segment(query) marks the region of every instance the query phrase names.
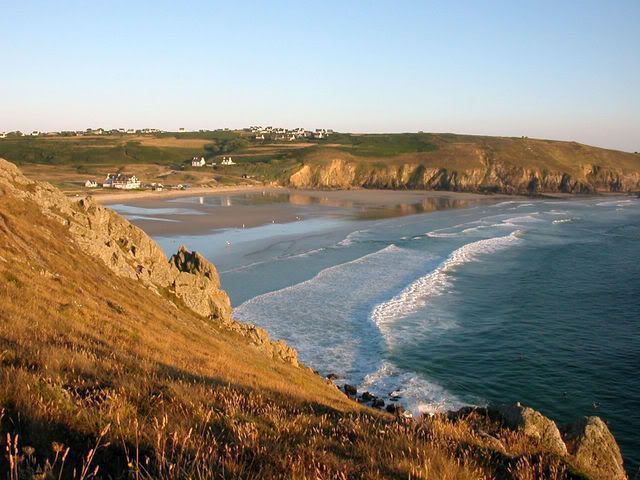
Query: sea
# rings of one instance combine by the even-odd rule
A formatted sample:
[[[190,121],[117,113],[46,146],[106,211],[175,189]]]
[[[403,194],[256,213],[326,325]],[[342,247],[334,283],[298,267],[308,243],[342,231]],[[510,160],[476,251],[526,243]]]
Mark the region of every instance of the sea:
[[[300,360],[324,375],[335,374],[338,384],[348,383],[386,399],[396,398],[416,415],[458,408],[465,405],[507,404],[519,401],[564,424],[592,414],[604,418],[620,444],[628,471],[633,477],[640,469],[640,226],[640,199],[628,196],[559,199],[522,199],[453,203],[448,199],[431,198],[431,208],[408,205],[380,215],[363,204],[315,211],[313,201],[305,206],[296,222],[270,223],[251,228],[226,228],[193,235],[187,227],[181,235],[153,236],[169,256],[181,243],[198,250],[216,264],[234,306],[234,318],[261,326],[298,349]],[[190,204],[209,206],[211,215],[233,203],[252,204],[251,196],[243,195],[226,202],[210,197],[172,199],[150,212],[128,204],[112,206],[133,220],[189,209]],[[287,203],[287,195],[278,194],[271,201]]]

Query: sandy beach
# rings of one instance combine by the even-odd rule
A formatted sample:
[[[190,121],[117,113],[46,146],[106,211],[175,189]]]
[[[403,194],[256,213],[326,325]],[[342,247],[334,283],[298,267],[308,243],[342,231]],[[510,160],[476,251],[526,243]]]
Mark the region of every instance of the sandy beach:
[[[515,197],[509,196],[427,191],[351,190],[319,191],[295,190],[284,188],[264,188],[249,187],[221,189],[195,189],[184,191],[154,192],[135,192],[93,197],[102,203],[128,216],[130,220],[151,235],[174,235],[188,232],[192,234],[206,233],[211,230],[229,228],[247,228],[270,223],[287,223],[320,216],[368,220],[423,213],[453,208],[461,208],[480,203],[490,203]]]
[[[91,197],[98,202],[105,205],[116,203],[150,199],[162,199],[193,196],[208,195],[216,195],[267,190],[279,189],[281,187],[266,187],[258,185],[243,185],[241,186],[215,187],[200,187],[190,188],[186,190],[171,190],[155,191],[149,190],[139,191],[113,190],[109,191],[101,190],[97,190],[95,194],[91,194]]]

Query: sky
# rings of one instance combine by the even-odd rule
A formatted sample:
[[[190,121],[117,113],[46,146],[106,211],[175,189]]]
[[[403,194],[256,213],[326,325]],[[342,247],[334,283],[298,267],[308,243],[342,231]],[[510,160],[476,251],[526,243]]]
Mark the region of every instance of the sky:
[[[251,125],[322,128],[353,132],[399,132],[422,131],[534,137],[568,140],[629,151],[640,151],[640,0],[484,1],[268,1],[121,1],[97,2],[0,0],[0,131],[63,130],[94,128],[127,128],[196,129],[239,128]]]

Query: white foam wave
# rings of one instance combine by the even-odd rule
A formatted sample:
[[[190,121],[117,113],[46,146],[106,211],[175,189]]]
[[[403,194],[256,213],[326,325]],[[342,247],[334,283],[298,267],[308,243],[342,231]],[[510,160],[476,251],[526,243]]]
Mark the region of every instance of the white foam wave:
[[[561,219],[557,219],[552,221],[553,224],[557,224],[570,223],[576,220],[576,218],[565,218]]]
[[[629,206],[632,202],[633,204],[633,200],[615,200],[613,201],[608,201],[597,203],[596,202],[596,206],[609,206],[622,207]]]
[[[406,283],[407,279],[420,273],[428,259],[436,260],[432,254],[424,251],[402,248],[392,244],[362,257],[324,269],[306,281],[255,297],[243,303],[234,310],[234,316],[242,321],[259,325],[265,328],[276,338],[282,338],[298,350],[301,360],[314,368],[330,373],[338,373],[357,385],[379,360],[382,339],[379,330],[373,327],[368,318],[368,314],[372,306]]]
[[[421,414],[429,414],[458,409],[465,405],[462,401],[439,385],[429,381],[414,372],[402,371],[387,361],[383,361],[377,370],[367,375],[359,386],[359,391],[368,391],[377,396],[387,400],[392,392],[399,398],[399,402],[415,416]]]
[[[428,237],[435,238],[444,238],[455,237],[459,236],[463,233],[470,228],[471,225],[476,225],[481,224],[484,220],[479,220],[470,222],[463,223],[452,226],[434,230],[423,234]],[[462,229],[464,230],[454,231],[451,230]]]
[[[355,242],[359,239],[363,237],[363,234],[365,234],[369,232],[369,230],[356,230],[356,231],[349,233],[342,241],[338,242],[338,246],[344,247],[352,245]]]
[[[304,258],[308,257],[326,250],[326,248],[322,247],[320,248],[311,250],[297,254],[291,255],[284,257],[283,258],[283,259]]]
[[[539,212],[535,212],[528,215],[522,216],[513,217],[502,220],[502,223],[508,224],[529,223],[538,223],[544,221],[539,218],[534,217],[539,214]]]
[[[413,282],[401,292],[388,301],[378,304],[372,311],[370,317],[379,328],[384,332],[389,324],[407,316],[424,307],[431,297],[444,293],[451,285],[448,274],[457,267],[465,263],[476,260],[479,256],[493,253],[520,242],[521,230],[516,230],[509,235],[480,240],[465,245],[452,252],[435,270]]]
[[[433,231],[435,232],[429,232],[425,234],[427,236],[433,238],[441,238],[456,237],[460,235],[460,233],[459,232],[451,233],[444,233],[446,232],[441,233],[437,232]]]
[[[271,259],[254,262],[219,272],[221,274],[231,273],[236,272],[244,271],[263,264],[270,263],[276,261],[289,260],[297,258],[305,258],[321,252],[327,249],[323,247],[321,248],[315,249],[291,255],[287,255]]]

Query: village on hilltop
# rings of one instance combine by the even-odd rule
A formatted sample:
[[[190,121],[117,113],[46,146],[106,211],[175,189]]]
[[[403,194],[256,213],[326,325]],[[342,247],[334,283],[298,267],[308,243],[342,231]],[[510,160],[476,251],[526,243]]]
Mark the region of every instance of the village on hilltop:
[[[97,128],[89,128],[82,130],[43,131],[35,130],[25,133],[18,130],[9,132],[0,132],[0,139],[15,137],[28,137],[83,136],[112,136],[135,135],[169,134],[174,133],[180,134],[199,133],[204,133],[217,130],[198,129],[200,130],[190,130],[180,127],[177,131],[163,130],[155,128],[143,128],[139,129],[131,128],[117,128],[113,129]],[[234,131],[249,133],[254,140],[292,141],[303,139],[323,139],[335,132],[331,129],[320,128],[313,130],[308,130],[302,127],[290,129],[286,128],[268,126],[264,127],[260,126],[251,126]],[[228,128],[218,130],[228,131],[232,131]]]
[[[176,134],[177,138],[182,138],[183,134],[205,134],[212,130],[188,130],[180,127],[177,132],[166,131],[154,128],[144,128],[140,129],[126,128],[109,129],[99,128],[89,128],[85,130],[69,131],[36,131],[26,134],[19,131],[9,132],[0,132],[0,139],[23,137],[117,136],[136,135]],[[335,132],[331,129],[319,128],[311,131],[301,127],[291,129],[268,126],[251,126],[246,128],[235,130],[245,138],[255,141],[271,142],[280,141],[292,141],[308,139],[324,139]],[[119,172],[120,173],[108,173],[104,180],[88,179],[84,182],[84,187],[90,189],[102,188],[107,189],[130,190],[147,189],[160,192],[166,188],[163,184],[157,182],[146,184],[137,176]],[[197,155],[186,161],[180,168],[187,166],[194,168],[210,167],[215,169],[221,167],[230,167],[238,165],[230,155],[225,155],[206,158],[202,155]],[[188,189],[190,185],[180,184],[169,188],[183,190]],[[255,178],[243,173],[242,178],[247,179]],[[226,132],[231,130],[226,128],[221,130]]]

